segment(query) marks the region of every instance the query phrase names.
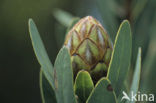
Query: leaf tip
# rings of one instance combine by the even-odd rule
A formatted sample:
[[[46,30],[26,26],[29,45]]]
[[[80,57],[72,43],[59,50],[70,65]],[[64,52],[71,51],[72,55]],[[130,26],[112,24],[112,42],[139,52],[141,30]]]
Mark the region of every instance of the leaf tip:
[[[129,20],[125,19],[124,21],[123,19],[123,23],[127,23],[130,24]]]
[[[32,18],[29,18],[28,22],[28,26],[30,34],[31,34],[31,30],[35,25],[35,24]]]
[[[141,47],[138,48],[139,53],[143,52],[142,51]]]
[[[130,29],[130,24],[129,20],[125,19],[127,20],[123,20],[122,25],[128,25]]]
[[[33,19],[31,18],[29,18],[28,23],[30,27],[31,22],[33,22]]]

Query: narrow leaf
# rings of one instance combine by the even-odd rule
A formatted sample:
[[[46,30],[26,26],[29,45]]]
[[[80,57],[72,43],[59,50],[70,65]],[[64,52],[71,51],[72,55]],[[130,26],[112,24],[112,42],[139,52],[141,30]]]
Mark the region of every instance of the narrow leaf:
[[[41,65],[43,72],[45,75],[45,76],[49,82],[52,87],[54,88],[53,75],[53,67],[48,56],[42,41],[40,37],[39,33],[35,24],[32,19],[29,19],[29,30],[32,43],[34,51],[38,60],[39,64]]]
[[[63,47],[60,51],[56,59],[54,68],[55,74],[55,86],[56,86],[55,90],[57,101],[57,103],[76,103],[76,101],[73,88],[73,73],[71,64],[70,55],[68,49],[65,47]]]
[[[96,85],[94,89],[88,99],[86,103],[117,103],[116,98],[115,92],[114,91],[111,86],[111,84],[109,80],[105,78],[103,78],[100,80],[99,81]]]
[[[85,102],[90,94],[92,90],[94,87],[94,86],[91,76],[90,78],[90,74],[86,71],[80,71],[77,75],[75,82],[75,87],[74,85],[75,89],[75,92],[79,99],[82,103],[86,103]]]
[[[135,69],[134,73],[131,87],[130,91],[130,95],[132,91],[134,94],[137,94],[139,87],[140,78],[141,68],[141,47],[140,49],[139,47],[138,52],[136,63]],[[130,101],[132,102],[126,102],[129,103],[135,103],[135,101]]]
[[[60,9],[55,9],[53,12],[53,14],[57,21],[61,23],[63,25],[67,27],[69,26],[73,17],[70,13],[67,12]]]
[[[120,93],[125,79],[130,65],[131,55],[132,44],[132,40],[130,26],[129,22],[126,20],[121,23],[123,24],[121,24],[116,37],[115,41],[114,48],[111,59],[109,67],[108,72],[107,78],[111,81],[113,87],[117,95],[117,97],[118,97]]]
[[[40,74],[40,86],[42,101],[42,103],[56,103],[55,93],[53,89],[50,85],[45,76],[44,75],[44,74],[41,69]]]

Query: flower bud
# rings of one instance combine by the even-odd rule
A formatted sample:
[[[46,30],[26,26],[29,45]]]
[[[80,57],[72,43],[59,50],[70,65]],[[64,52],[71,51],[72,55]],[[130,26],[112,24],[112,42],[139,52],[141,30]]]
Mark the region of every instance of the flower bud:
[[[69,49],[71,57],[73,72],[74,70],[74,75],[75,77],[79,70],[85,70],[89,72],[90,73],[92,78],[95,82],[99,80],[102,77],[106,76],[108,67],[110,61],[112,50],[113,49],[112,46],[111,42],[106,32],[102,26],[97,20],[90,16],[86,16],[88,17],[83,18],[76,24],[73,27],[69,32],[66,37],[66,39],[64,45]]]

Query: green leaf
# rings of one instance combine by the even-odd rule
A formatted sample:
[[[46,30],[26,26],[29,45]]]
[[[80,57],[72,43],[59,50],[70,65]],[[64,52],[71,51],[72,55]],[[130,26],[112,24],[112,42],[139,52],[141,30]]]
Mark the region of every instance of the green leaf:
[[[134,94],[137,94],[139,87],[140,78],[141,68],[141,47],[140,49],[139,47],[138,52],[136,63],[135,69],[134,73],[131,87],[130,91],[130,95],[129,93],[130,96],[132,91]],[[134,103],[137,101],[130,101],[132,102],[127,101],[127,103]]]
[[[53,14],[56,20],[58,21],[63,25],[67,27],[70,26],[71,21],[73,17],[70,13],[67,12],[60,9],[55,9],[53,12]]]
[[[73,88],[73,74],[72,67],[71,63],[70,56],[68,49],[65,47],[63,47],[60,51],[56,59],[54,67],[55,75],[55,83],[56,87],[55,90],[57,101],[57,103],[76,103],[76,101]]]
[[[113,51],[110,63],[108,70],[108,73],[107,78],[110,80],[115,91],[117,96],[118,97],[120,93],[123,86],[124,81],[126,77],[130,64],[131,57],[132,41],[130,26],[129,22],[126,20],[121,23],[123,24],[121,24],[116,37]]]
[[[115,92],[113,90],[111,86],[111,85],[110,81],[106,78],[101,78],[103,79],[99,80],[91,94],[88,99],[86,103],[117,103],[116,98]]]
[[[40,37],[39,33],[35,24],[32,19],[29,19],[29,30],[32,43],[34,51],[36,55],[38,61],[42,68],[43,72],[45,75],[45,76],[49,82],[52,87],[54,88],[53,72],[53,67],[49,58],[46,51],[42,41]]]
[[[46,78],[43,72],[42,71],[41,69],[40,74],[40,88],[42,100],[42,103],[58,103],[56,101],[55,94],[54,90],[52,88]]]
[[[79,99],[82,103],[86,103],[85,102],[90,94],[92,90],[94,87],[94,86],[91,76],[90,78],[90,74],[86,71],[82,71],[78,72],[78,73],[76,77],[74,88],[75,88],[75,92]]]

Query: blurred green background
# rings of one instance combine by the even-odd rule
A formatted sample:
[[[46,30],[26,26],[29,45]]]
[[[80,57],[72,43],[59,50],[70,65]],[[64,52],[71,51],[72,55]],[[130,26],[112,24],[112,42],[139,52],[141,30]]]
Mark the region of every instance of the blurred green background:
[[[107,31],[113,42],[120,23],[125,19],[131,20],[130,21],[132,29],[133,39],[133,47],[132,68],[134,67],[138,47],[141,46],[143,51],[142,60],[142,67],[141,82],[140,89],[145,92],[154,93],[156,94],[156,80],[155,76],[156,70],[156,21],[156,0],[12,0],[0,0],[0,102],[3,103],[41,103],[40,91],[39,86],[39,65],[34,54],[29,35],[28,30],[28,25],[27,23],[29,18],[33,18],[37,26],[42,38],[49,56],[52,62],[53,63],[58,52],[63,42],[63,38],[65,34],[68,25],[71,21],[67,19],[66,23],[60,22],[59,17],[60,11],[55,9],[58,8],[66,11],[64,15],[68,15],[70,17],[82,17],[90,15],[96,18],[100,21]],[[129,72],[133,74],[133,69]]]

